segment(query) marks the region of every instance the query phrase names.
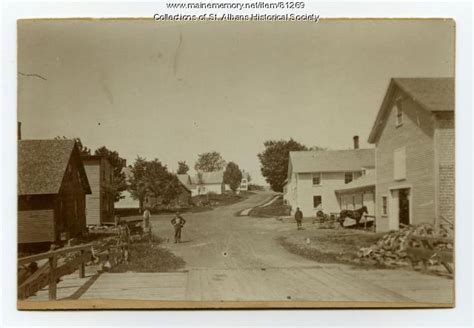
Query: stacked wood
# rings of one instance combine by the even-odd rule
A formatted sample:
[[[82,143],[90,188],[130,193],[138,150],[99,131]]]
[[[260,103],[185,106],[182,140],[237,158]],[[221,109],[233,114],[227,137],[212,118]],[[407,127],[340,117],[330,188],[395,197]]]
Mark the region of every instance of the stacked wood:
[[[370,247],[362,248],[358,251],[358,256],[362,262],[373,264],[382,264],[388,266],[406,266],[410,264],[412,259],[409,255],[410,250],[422,247],[421,242],[422,238],[416,239],[411,237],[424,237],[428,238],[433,237],[437,242],[433,243],[434,250],[431,254],[436,255],[436,251],[445,249],[452,250],[453,246],[452,231],[441,226],[437,228],[430,224],[424,223],[416,226],[406,226],[400,230],[390,232],[385,235]],[[433,265],[439,264],[435,255],[428,264]]]

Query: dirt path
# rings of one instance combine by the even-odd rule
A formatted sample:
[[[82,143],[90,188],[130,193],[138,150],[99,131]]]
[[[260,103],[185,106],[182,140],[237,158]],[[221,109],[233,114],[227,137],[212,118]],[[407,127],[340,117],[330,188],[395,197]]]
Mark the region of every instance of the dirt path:
[[[367,301],[418,301],[423,302],[434,301],[448,303],[452,300],[452,281],[448,279],[423,275],[417,272],[405,270],[362,270],[339,264],[320,264],[289,253],[277,243],[276,238],[295,227],[293,223],[281,222],[271,218],[263,219],[233,216],[240,211],[255,206],[270,198],[273,194],[261,192],[242,202],[230,206],[218,208],[209,212],[184,215],[188,223],[183,231],[183,244],[168,243],[164,245],[185,260],[189,278],[185,300],[307,300],[342,301],[354,300]],[[169,223],[170,215],[153,219],[153,226],[158,235],[172,239],[172,228]]]

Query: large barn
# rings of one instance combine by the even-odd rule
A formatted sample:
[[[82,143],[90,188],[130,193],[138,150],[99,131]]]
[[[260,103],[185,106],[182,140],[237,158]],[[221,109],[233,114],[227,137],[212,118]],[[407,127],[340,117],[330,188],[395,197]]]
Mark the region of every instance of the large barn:
[[[81,234],[86,230],[85,203],[86,194],[90,194],[91,190],[79,151],[74,140],[18,140],[18,243],[23,244],[60,242]]]
[[[376,206],[377,230],[382,231],[399,229],[402,224],[441,223],[443,219],[454,221],[455,143],[454,120],[454,78],[395,78],[391,81],[369,137],[368,141],[376,146]]]

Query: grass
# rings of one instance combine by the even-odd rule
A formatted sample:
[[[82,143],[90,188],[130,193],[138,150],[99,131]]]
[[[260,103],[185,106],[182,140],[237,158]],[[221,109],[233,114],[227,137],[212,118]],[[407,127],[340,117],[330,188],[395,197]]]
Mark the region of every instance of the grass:
[[[249,216],[254,217],[269,217],[284,216],[289,215],[289,207],[283,203],[283,199],[280,198],[275,201],[269,205],[264,207],[257,207],[253,209],[249,212]]]
[[[281,236],[277,239],[280,245],[290,252],[321,263],[334,263],[351,264],[371,268],[384,268],[385,266],[374,264],[361,263],[357,255],[358,250],[363,247],[367,247],[373,244],[380,239],[383,233],[375,233],[357,230],[337,229],[322,229],[320,230],[302,231],[286,236]],[[309,243],[306,242],[309,238]]]
[[[185,261],[171,252],[166,248],[159,246],[164,240],[155,237],[153,243],[143,242],[137,242],[130,245],[130,257],[128,263],[121,263],[113,267],[110,272],[118,273],[130,271],[137,272],[166,272],[175,271],[183,268],[185,264]]]

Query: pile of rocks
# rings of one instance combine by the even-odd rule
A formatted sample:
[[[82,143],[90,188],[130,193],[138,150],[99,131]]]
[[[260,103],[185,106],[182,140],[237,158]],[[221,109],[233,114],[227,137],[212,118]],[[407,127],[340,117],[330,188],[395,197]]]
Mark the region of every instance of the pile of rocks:
[[[415,226],[407,226],[400,230],[390,232],[385,235],[370,247],[361,248],[357,254],[361,262],[372,264],[382,264],[388,266],[407,266],[410,262],[407,253],[408,247],[416,247],[421,245],[416,245],[416,241],[410,241],[410,236],[424,236],[444,238],[452,238],[453,234],[452,230],[442,227],[436,228],[430,224],[423,223]],[[436,249],[452,249],[453,245],[452,243],[440,242],[435,245]]]

